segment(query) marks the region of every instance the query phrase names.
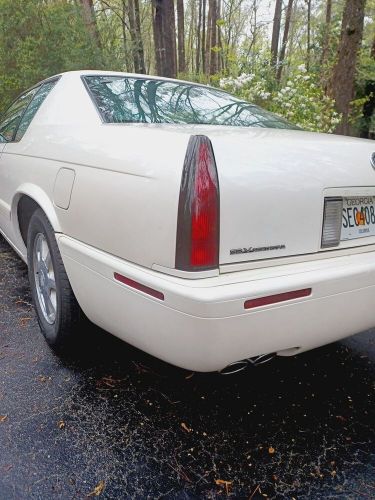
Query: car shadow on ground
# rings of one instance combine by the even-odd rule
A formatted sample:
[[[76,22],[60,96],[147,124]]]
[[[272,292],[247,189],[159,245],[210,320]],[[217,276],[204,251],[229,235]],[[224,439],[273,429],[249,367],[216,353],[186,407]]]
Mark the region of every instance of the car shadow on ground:
[[[375,349],[373,330],[351,339],[291,358],[277,358],[271,363],[230,376],[192,373],[164,363],[91,326],[82,335],[70,353],[59,357],[49,350],[40,334],[32,308],[25,267],[0,238],[0,444],[0,498],[50,498],[85,497],[95,491],[108,498],[214,498],[228,495],[240,498],[346,498],[371,497],[375,493],[374,402]]]

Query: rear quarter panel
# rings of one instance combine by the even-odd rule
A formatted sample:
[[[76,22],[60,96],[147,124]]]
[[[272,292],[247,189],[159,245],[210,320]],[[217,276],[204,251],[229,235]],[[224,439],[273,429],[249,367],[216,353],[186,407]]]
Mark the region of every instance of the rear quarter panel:
[[[58,211],[64,233],[100,249],[135,263],[149,267],[155,264],[174,268],[175,252],[175,242],[179,188],[186,144],[185,138],[177,140],[173,135],[167,138],[156,131],[140,130],[131,126],[123,125],[119,126],[103,125],[103,131],[100,142],[97,146],[96,166],[76,165],[76,175],[69,211]]]
[[[189,135],[172,130],[162,131],[157,125],[103,124],[78,74],[64,75],[37,114],[21,142],[7,145],[8,151],[5,175],[9,177],[7,184],[7,199],[10,205],[19,194],[20,186],[25,183],[33,184],[42,190],[51,201],[52,210],[46,215],[58,221],[56,230],[94,247],[132,262],[148,267],[154,264],[174,268],[175,242],[179,189],[184,158]],[[75,170],[75,177],[69,209],[61,209],[53,203],[53,191],[57,173],[63,167]]]

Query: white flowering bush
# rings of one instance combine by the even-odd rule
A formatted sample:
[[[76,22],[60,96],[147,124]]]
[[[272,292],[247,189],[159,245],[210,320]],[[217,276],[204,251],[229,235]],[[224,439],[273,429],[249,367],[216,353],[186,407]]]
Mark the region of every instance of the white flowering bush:
[[[290,75],[289,79],[283,87],[278,90],[269,91],[267,81],[261,81],[253,74],[243,74],[236,78],[222,78],[219,83],[220,87],[232,92],[241,98],[262,106],[286,118],[290,121],[306,130],[321,132],[332,132],[340,121],[341,117],[335,110],[335,101],[324,94],[322,89],[312,76],[308,74],[304,65],[300,65],[295,73]]]
[[[234,77],[222,78],[219,82],[220,87],[234,93],[241,98],[256,104],[263,105],[271,96],[271,92],[268,91],[267,86],[267,82],[264,80],[257,79],[256,75],[252,73],[248,74],[244,73],[234,79]]]
[[[296,73],[287,81],[286,85],[273,94],[270,109],[282,115],[289,120],[307,130],[319,132],[333,132],[335,128],[342,118],[335,110],[335,101],[326,95],[324,93],[319,84],[307,73],[304,65],[300,65]]]

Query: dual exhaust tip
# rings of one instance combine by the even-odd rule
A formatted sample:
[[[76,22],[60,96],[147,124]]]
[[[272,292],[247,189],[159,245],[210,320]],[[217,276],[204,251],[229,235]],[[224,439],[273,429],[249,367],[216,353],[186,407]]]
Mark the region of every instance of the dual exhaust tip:
[[[238,361],[232,363],[227,366],[218,372],[222,375],[232,375],[241,372],[251,366],[255,367],[261,365],[265,364],[271,361],[276,357],[276,353],[271,353],[267,354],[264,354]]]

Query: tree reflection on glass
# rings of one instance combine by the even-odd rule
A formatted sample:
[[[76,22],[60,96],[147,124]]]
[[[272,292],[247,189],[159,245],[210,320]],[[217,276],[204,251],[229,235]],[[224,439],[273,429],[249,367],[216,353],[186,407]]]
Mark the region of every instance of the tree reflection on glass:
[[[84,79],[104,121],[110,123],[157,123],[221,125],[247,127],[260,127],[293,129],[297,128],[282,118],[227,93],[207,86],[174,81],[118,76],[85,76]]]

